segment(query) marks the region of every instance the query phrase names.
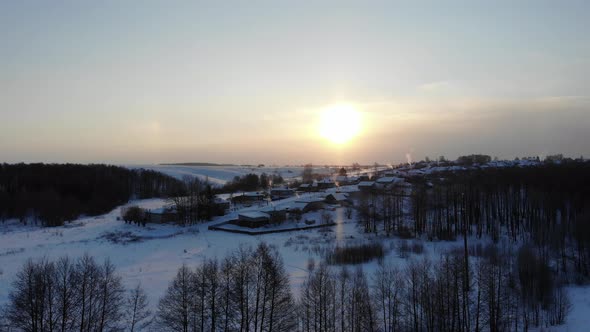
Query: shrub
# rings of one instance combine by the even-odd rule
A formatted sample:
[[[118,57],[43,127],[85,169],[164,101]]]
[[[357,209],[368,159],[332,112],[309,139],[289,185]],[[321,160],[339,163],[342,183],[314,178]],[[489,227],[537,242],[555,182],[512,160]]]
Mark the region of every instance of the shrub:
[[[141,222],[145,221],[145,210],[137,206],[132,206],[122,211],[122,216],[123,220],[127,223],[134,223],[138,224]]]
[[[357,246],[337,247],[330,253],[327,254],[326,261],[331,265],[354,264],[366,263],[376,258],[381,259],[385,256],[385,251],[381,243],[374,243],[372,244],[365,244]]]

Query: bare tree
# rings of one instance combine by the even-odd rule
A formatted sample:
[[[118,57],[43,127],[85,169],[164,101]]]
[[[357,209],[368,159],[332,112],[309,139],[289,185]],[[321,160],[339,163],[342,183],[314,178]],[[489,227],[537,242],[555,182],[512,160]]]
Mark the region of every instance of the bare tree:
[[[58,318],[58,330],[62,332],[72,330],[76,322],[76,317],[73,313],[76,302],[76,294],[75,279],[76,275],[74,262],[68,257],[66,256],[59,259],[56,264],[56,290]]]
[[[108,331],[119,330],[120,316],[122,306],[121,295],[123,291],[119,277],[115,272],[115,268],[108,260],[101,266],[97,265],[92,257],[85,255],[75,264],[67,257],[60,258],[56,263],[43,259],[36,262],[31,260],[27,261],[13,283],[13,288],[9,295],[9,301],[6,311],[7,320],[11,326],[24,331]]]
[[[55,329],[56,317],[53,299],[54,285],[54,281],[52,277],[53,264],[44,259],[38,262],[29,259],[17,274],[16,278],[12,285],[13,289],[9,294],[9,303],[6,310],[6,317],[9,323],[16,328],[25,331],[42,331]]]
[[[164,296],[160,301],[158,305],[157,320],[160,329],[166,331],[177,331],[188,332],[191,314],[191,304],[193,301],[193,293],[192,284],[193,272],[184,264],[178,271],[176,276],[169,286]]]
[[[127,331],[133,332],[137,330],[137,329],[142,330],[148,327],[151,323],[151,312],[149,309],[149,302],[145,291],[141,285],[141,283],[138,283],[135,288],[129,291],[129,293],[126,299],[126,309]]]
[[[99,286],[99,307],[100,305],[99,316],[98,330],[102,331],[106,330],[110,331],[119,329],[119,324],[123,316],[122,310],[121,309],[124,302],[124,289],[121,282],[121,277],[116,274],[114,265],[107,258],[101,267]]]
[[[381,321],[381,327],[384,332],[390,332],[399,331],[401,328],[402,307],[401,303],[403,294],[405,287],[403,278],[399,270],[394,267],[391,267],[381,264],[375,274],[373,280],[372,298],[375,303],[376,310]]]

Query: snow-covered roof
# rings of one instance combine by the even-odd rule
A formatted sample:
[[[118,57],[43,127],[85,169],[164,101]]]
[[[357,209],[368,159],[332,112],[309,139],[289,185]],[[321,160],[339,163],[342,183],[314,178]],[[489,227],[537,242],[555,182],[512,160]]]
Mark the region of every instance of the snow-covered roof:
[[[336,201],[344,201],[348,199],[348,194],[344,193],[334,193],[327,196],[326,197],[332,196]]]
[[[242,194],[242,196],[251,197],[257,197],[264,196],[263,194],[256,192],[246,192]]]
[[[266,213],[259,211],[249,211],[247,212],[243,212],[239,213],[238,217],[243,217],[252,219],[265,218],[270,218],[270,216]]]
[[[316,202],[323,202],[324,198],[322,197],[307,197],[309,198],[305,198],[297,200],[296,203],[307,203],[305,204]]]
[[[284,204],[282,205],[270,206],[262,208],[260,211],[266,213],[278,212],[285,211],[291,208],[290,205],[291,204]]]
[[[381,183],[395,183],[403,181],[403,179],[402,178],[394,177],[383,177],[376,180],[378,181],[376,182]]]
[[[300,210],[304,210],[308,203],[304,202],[294,202],[290,207],[291,210],[299,209]]]
[[[292,192],[295,190],[288,188],[281,187],[283,188],[273,188],[272,187],[271,192],[275,191],[273,192],[283,192],[287,191]]]

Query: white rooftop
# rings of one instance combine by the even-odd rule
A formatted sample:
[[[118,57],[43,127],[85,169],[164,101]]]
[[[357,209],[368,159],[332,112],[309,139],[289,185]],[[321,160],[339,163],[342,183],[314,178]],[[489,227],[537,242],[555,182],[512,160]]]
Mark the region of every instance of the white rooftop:
[[[380,183],[394,183],[403,181],[403,179],[398,177],[384,177],[377,179],[377,182]]]
[[[250,211],[246,212],[243,212],[239,213],[239,216],[243,216],[244,217],[253,219],[262,218],[270,218],[270,216],[266,213],[258,211]]]

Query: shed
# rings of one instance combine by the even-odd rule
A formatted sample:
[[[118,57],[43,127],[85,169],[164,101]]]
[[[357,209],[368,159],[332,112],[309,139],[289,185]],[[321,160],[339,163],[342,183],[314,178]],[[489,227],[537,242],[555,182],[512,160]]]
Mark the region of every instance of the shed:
[[[351,202],[348,196],[348,194],[342,193],[334,193],[326,196],[325,201],[326,203],[331,204],[339,204],[345,206],[350,204]]]
[[[253,211],[249,212],[245,212],[238,214],[238,219],[236,222],[237,225],[252,228],[262,227],[263,226],[269,224],[270,220],[270,215],[266,213],[257,211]]]

